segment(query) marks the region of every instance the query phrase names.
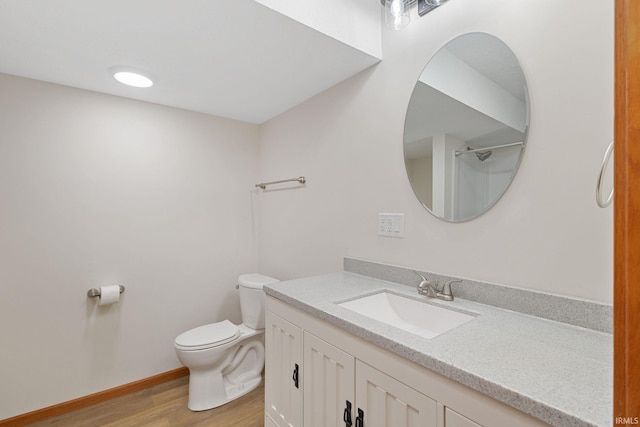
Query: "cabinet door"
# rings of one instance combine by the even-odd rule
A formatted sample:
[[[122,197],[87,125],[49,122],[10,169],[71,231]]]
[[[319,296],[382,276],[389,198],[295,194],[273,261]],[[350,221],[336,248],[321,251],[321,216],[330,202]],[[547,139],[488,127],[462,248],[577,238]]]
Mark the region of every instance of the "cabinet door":
[[[272,419],[281,427],[302,427],[302,421],[302,334],[301,329],[276,315],[268,311],[266,315],[265,336],[265,409]]]
[[[345,415],[354,422],[354,386],[355,364],[353,356],[346,353],[305,331],[304,336],[304,398],[304,427],[345,427]]]
[[[404,384],[358,360],[356,364],[356,388],[357,408],[356,417],[362,410],[363,422],[356,425],[366,427],[437,427],[437,403],[433,400]]]

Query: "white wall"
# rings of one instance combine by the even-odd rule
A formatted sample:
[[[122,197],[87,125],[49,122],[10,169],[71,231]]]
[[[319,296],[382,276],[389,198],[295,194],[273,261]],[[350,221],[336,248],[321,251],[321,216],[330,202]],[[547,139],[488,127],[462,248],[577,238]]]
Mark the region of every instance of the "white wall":
[[[285,279],[341,270],[344,255],[453,275],[611,303],[612,299],[612,208],[599,209],[594,201],[595,184],[602,156],[613,134],[613,2],[570,0],[542,2],[503,0],[452,0],[420,19],[413,9],[412,23],[400,32],[383,32],[383,62],[261,126],[260,175],[276,178],[304,174],[308,179],[306,188],[262,195],[260,254],[261,272]],[[402,145],[404,115],[414,85],[428,59],[444,44],[460,34],[477,31],[491,33],[504,41],[517,54],[527,79],[531,104],[531,123],[527,148],[517,176],[503,197],[487,214],[466,223],[452,224],[438,220],[426,212],[414,196],[405,173]],[[377,237],[376,228],[377,212],[405,212],[405,239]]]
[[[0,420],[180,367],[172,345],[177,334],[190,328],[226,318],[240,322],[235,286],[237,273],[255,271],[257,262],[251,190],[256,178],[259,130],[257,126],[140,102],[13,77],[0,75],[0,302]],[[85,294],[90,288],[121,283],[127,287],[120,304],[101,308]]]
[[[410,159],[405,159],[408,176],[410,176],[411,181],[413,184],[413,189],[417,196],[428,208],[432,208],[433,202],[433,160],[432,156],[427,156],[423,157]]]

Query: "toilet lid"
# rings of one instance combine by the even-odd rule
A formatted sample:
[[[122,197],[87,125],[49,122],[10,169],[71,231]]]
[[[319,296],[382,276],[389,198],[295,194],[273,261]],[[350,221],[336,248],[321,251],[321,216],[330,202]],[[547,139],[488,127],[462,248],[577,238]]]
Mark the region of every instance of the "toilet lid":
[[[235,340],[239,337],[240,333],[237,326],[228,320],[225,320],[220,322],[197,327],[181,334],[176,338],[175,343],[176,347],[185,350],[197,350],[209,348],[225,344]]]
[[[262,289],[264,285],[269,285],[280,281],[271,277],[260,274],[254,273],[244,274],[238,277],[238,285],[246,288],[257,289],[263,290]]]

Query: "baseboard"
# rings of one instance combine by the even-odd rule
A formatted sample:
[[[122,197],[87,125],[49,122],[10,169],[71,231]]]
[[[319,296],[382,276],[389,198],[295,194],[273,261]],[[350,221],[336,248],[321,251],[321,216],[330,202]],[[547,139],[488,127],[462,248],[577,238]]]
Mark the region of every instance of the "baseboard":
[[[3,420],[0,420],[0,427],[19,427],[58,416],[115,398],[188,375],[189,371],[185,366],[177,369],[116,387],[96,393],[27,413]]]

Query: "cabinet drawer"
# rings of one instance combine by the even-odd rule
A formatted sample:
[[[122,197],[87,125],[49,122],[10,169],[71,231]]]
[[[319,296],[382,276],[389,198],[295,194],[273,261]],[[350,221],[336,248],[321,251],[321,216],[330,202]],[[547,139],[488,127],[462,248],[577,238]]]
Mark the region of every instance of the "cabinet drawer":
[[[478,424],[461,415],[456,412],[449,409],[450,408],[445,408],[445,427],[483,427]]]

